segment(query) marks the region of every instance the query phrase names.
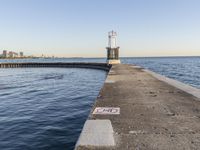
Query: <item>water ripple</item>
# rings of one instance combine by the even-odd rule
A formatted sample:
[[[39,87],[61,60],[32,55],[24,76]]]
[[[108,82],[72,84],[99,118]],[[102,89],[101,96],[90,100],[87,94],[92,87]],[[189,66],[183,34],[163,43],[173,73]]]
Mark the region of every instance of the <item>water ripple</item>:
[[[24,68],[22,69],[4,69],[0,70],[0,115],[0,136],[0,148],[2,150],[28,150],[26,149],[35,150],[69,150],[73,149],[82,127],[88,115],[92,105],[104,81],[106,73],[103,71],[87,69],[67,69],[57,68],[59,69],[51,68]]]

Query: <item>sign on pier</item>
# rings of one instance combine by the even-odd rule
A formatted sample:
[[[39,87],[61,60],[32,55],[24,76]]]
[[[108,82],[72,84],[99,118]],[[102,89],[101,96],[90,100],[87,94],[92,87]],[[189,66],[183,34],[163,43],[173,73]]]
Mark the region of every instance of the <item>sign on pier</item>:
[[[94,111],[93,110],[93,114],[108,115],[116,115],[120,114],[120,108],[118,107],[96,107]]]

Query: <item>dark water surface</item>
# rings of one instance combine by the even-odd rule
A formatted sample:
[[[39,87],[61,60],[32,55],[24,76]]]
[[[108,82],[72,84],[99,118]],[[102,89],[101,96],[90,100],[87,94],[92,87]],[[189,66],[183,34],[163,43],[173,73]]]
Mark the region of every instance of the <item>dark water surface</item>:
[[[19,68],[15,69],[0,69],[0,150],[71,150],[74,146],[93,103],[101,88],[105,78],[106,72],[98,70],[85,69],[41,68],[24,68],[22,69]]]
[[[11,69],[0,69],[0,150],[69,150],[73,149],[80,132],[98,93],[104,82],[106,76],[106,72],[98,70],[87,69],[67,68],[13,68]],[[156,72],[191,85],[200,89],[200,57],[166,57],[164,58],[121,58],[122,63],[135,64],[147,68]],[[105,59],[100,59],[92,58],[90,59],[72,58],[70,59],[34,59],[12,60],[0,60],[0,64],[2,62],[105,62]]]

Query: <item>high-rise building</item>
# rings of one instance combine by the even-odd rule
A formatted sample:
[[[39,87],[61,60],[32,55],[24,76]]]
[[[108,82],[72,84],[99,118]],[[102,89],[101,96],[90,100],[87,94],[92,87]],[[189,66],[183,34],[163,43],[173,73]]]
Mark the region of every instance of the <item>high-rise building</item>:
[[[3,50],[3,52],[2,57],[6,58],[8,55],[7,50]]]
[[[18,53],[14,52],[13,51],[13,56],[14,58],[18,57]]]
[[[10,58],[14,58],[18,57],[18,53],[11,51],[8,52],[8,57]]]
[[[13,58],[13,52],[11,51],[8,52],[8,57],[11,58]]]
[[[24,56],[22,51],[21,53],[20,51],[19,56],[22,57]]]

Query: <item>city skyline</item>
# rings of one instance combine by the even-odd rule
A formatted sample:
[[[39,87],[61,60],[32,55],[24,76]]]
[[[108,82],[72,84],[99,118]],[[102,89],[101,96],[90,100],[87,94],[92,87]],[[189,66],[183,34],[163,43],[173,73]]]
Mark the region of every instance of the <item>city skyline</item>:
[[[0,52],[0,58],[4,58],[2,59],[9,58],[25,58],[24,53],[22,51],[18,52],[14,51],[3,50],[1,54]]]
[[[39,56],[43,55],[61,57],[106,57],[107,34],[110,30],[114,30],[118,32],[117,43],[120,47],[120,56],[125,57],[172,56],[200,56],[200,18],[200,11],[198,7],[200,4],[199,0],[170,0],[166,1],[154,0],[149,1],[145,0],[138,1],[134,0],[118,1],[111,0],[93,1],[87,0],[83,1],[79,0],[70,1],[60,0],[56,1],[52,0],[28,0],[30,1],[22,0],[15,1],[9,0],[2,0],[0,3],[0,16],[1,20],[0,29],[0,49],[19,51],[23,50],[26,54],[31,55]]]

